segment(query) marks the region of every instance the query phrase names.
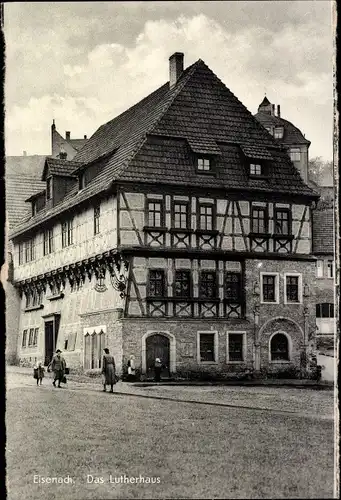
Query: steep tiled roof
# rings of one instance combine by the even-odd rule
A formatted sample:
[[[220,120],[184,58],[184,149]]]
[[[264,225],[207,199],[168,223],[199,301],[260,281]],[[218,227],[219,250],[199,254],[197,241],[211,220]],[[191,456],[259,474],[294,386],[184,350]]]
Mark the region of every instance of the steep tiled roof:
[[[267,149],[261,146],[257,145],[251,145],[253,146],[246,145],[248,146],[242,146],[242,150],[246,157],[251,158],[269,160],[273,159],[272,155],[271,155]]]
[[[286,144],[311,144],[303,135],[301,131],[290,122],[280,117],[268,114],[264,112],[260,111],[254,115],[257,120],[265,127],[284,127],[284,134],[283,138],[279,139],[274,139],[277,143]]]
[[[67,141],[73,146],[73,147],[76,151],[80,151],[80,150],[88,141],[88,139],[71,139]]]
[[[203,186],[209,185],[213,187],[286,193],[315,196],[314,192],[304,184],[286,154],[271,136],[242,104],[225,86],[201,59],[185,70],[175,85],[171,89],[167,83],[115,119],[100,127],[73,159],[83,165],[94,162],[101,161],[100,173],[78,194],[76,185],[61,202],[51,210],[42,210],[26,224],[20,225],[13,234],[18,234],[109,188],[113,181],[125,180]],[[275,184],[270,180],[249,180],[244,174],[240,154],[240,146],[259,147],[270,150],[274,160]],[[207,176],[203,179],[187,161],[188,148],[187,141],[197,142],[202,136],[211,144],[216,143],[223,154],[217,159],[218,177]],[[163,136],[165,145],[158,145],[149,140],[150,136]],[[168,138],[178,138],[178,151]]]
[[[72,176],[74,172],[80,165],[80,163],[76,161],[64,160],[57,158],[50,158],[46,158],[46,159],[42,176],[42,180],[46,180],[47,171],[51,175],[68,176]]]
[[[47,155],[31,155],[27,156],[7,156],[5,159],[5,173],[6,177],[9,175],[26,175],[35,177],[40,179],[43,169],[45,161]]]
[[[314,210],[313,215],[313,252],[317,254],[333,254],[334,250],[334,234],[335,236],[333,217],[333,209],[330,208],[325,210]]]
[[[17,224],[22,221],[22,219],[31,213],[30,206],[25,201],[32,195],[41,190],[45,187],[45,183],[32,176],[19,174],[17,175],[6,175],[5,183],[6,205],[6,211],[9,227],[11,229]]]
[[[208,137],[202,136],[198,138],[188,138],[187,141],[191,149],[194,153],[205,154],[221,155],[221,151],[217,144],[215,140]]]

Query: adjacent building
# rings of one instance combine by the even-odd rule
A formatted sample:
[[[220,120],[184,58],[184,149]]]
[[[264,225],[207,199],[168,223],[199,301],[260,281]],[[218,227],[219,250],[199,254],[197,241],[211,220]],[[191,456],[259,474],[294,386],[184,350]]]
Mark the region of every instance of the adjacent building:
[[[286,148],[293,163],[300,173],[303,180],[321,196],[318,203],[313,205],[312,219],[313,239],[313,254],[317,257],[316,268],[316,285],[315,289],[316,301],[316,309],[317,347],[333,347],[336,331],[336,322],[334,310],[335,299],[334,240],[334,215],[333,210],[334,190],[330,179],[327,179],[328,185],[318,185],[309,178],[309,149],[310,143],[298,128],[288,121],[282,118],[279,104],[276,108],[265,96],[254,117],[273,135],[275,140]]]
[[[302,178],[283,145],[272,136],[201,60],[184,70],[183,53],[175,53],[169,59],[169,81],[131,108],[99,128],[72,159],[46,158],[43,171],[44,188],[30,198],[31,212],[10,234],[14,249],[14,267],[13,282],[21,297],[19,327],[18,354],[23,363],[38,358],[48,363],[56,347],[62,350],[70,368],[100,369],[103,346],[109,347],[115,356],[119,373],[125,374],[129,355],[135,355],[137,371],[144,377],[152,376],[155,357],[163,358],[164,376],[190,377],[235,376],[247,373],[275,375],[293,373],[305,376],[312,367],[311,356],[315,346],[316,314],[315,292],[316,266],[312,243],[312,208],[319,196]]]
[[[87,141],[86,135],[83,139],[71,139],[70,131],[65,133],[65,139],[57,132],[54,120],[51,129],[51,155],[28,155],[25,150],[22,156],[7,156],[5,165],[6,219],[6,229],[7,235],[23,218],[31,216],[31,199],[39,199],[39,193],[45,189],[46,184],[42,177],[46,157],[67,158],[71,160]],[[7,255],[8,275],[4,283],[6,298],[6,360],[11,363],[16,362],[18,355],[18,339],[20,312],[20,298],[17,290],[11,283],[13,276],[13,248],[11,242],[7,242]]]

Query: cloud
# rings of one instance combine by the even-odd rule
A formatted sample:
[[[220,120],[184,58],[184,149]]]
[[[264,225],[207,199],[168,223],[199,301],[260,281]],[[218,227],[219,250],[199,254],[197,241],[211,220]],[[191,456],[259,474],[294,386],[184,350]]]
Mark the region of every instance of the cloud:
[[[97,44],[84,56],[77,58],[77,46],[69,47],[67,39],[61,40],[61,32],[55,30],[51,38],[61,42],[57,51],[38,35],[37,51],[32,57],[33,65],[28,72],[28,63],[24,65],[28,98],[15,102],[13,92],[7,94],[6,141],[8,154],[21,154],[22,148],[32,153],[48,153],[50,148],[49,126],[54,117],[58,128],[62,127],[72,131],[72,137],[82,137],[86,133],[90,135],[101,125],[126,109],[168,80],[168,58],[172,52],[184,51],[186,67],[200,57],[254,114],[266,91],[271,102],[282,104],[282,115],[286,118],[294,117],[297,127],[304,126],[307,137],[312,141],[311,151],[316,149],[315,155],[330,156],[332,149],[331,115],[332,111],[332,77],[331,64],[332,42],[327,29],[321,38],[310,35],[316,31],[317,21],[310,18],[300,25],[285,24],[281,26],[242,26],[231,31],[226,24],[200,12],[196,15],[179,15],[172,20],[166,19],[147,20],[140,31],[135,34],[134,43],[110,42]],[[18,46],[9,50],[11,59],[16,53],[25,54],[21,40]],[[47,61],[46,68],[37,75],[31,70]],[[315,128],[315,118],[317,110],[324,126]],[[78,35],[80,23],[78,18],[76,25]],[[12,68],[11,83],[15,73]]]

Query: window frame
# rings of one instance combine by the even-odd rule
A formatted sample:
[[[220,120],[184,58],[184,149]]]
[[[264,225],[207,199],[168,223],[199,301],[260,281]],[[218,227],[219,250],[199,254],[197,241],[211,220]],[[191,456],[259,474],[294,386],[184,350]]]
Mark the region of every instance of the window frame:
[[[213,159],[211,156],[207,155],[200,155],[196,156],[196,171],[201,174],[208,174],[213,172]],[[199,162],[202,162],[203,167],[205,167],[205,162],[208,162],[208,167],[210,168],[200,168],[199,166]]]
[[[190,269],[185,269],[181,268],[179,269],[175,269],[174,273],[173,292],[173,297],[176,299],[185,301],[189,299],[192,299],[193,295],[193,283],[191,271]],[[189,292],[188,296],[181,295],[177,295],[176,292],[177,277],[177,273],[185,273],[188,277],[188,284]]]
[[[148,270],[147,285],[147,295],[148,299],[156,299],[154,300],[161,299],[167,297],[167,285],[166,274],[166,270],[161,268],[153,268]],[[163,295],[152,295],[151,292],[151,273],[153,272],[157,272],[161,273],[162,278],[161,281],[163,291]]]
[[[284,127],[282,126],[275,126],[274,128],[273,137],[276,139],[283,139],[284,137]],[[280,134],[279,136],[276,136],[276,132]]]
[[[50,254],[54,252],[54,246],[53,242],[54,242],[53,228],[44,231],[43,236],[43,255],[45,256]]]
[[[197,207],[197,231],[201,232],[205,232],[209,233],[213,231],[214,233],[216,230],[216,208],[214,203],[204,202],[198,202]],[[207,228],[207,224],[205,223],[205,228],[201,227],[201,217],[205,217],[206,222],[207,222],[207,217],[211,217],[211,229]],[[201,213],[201,208],[211,208],[212,210],[211,216],[206,213],[204,214]]]
[[[226,334],[226,363],[229,364],[237,364],[246,363],[247,357],[247,340],[246,331],[227,331]],[[241,335],[242,337],[242,360],[231,360],[230,358],[230,354],[229,349],[230,341],[229,336],[231,335]]]
[[[34,334],[34,330],[36,329],[33,328],[29,328],[28,344],[26,345],[29,347],[33,347]]]
[[[292,212],[289,208],[275,207],[274,210],[274,215],[273,219],[274,227],[274,235],[277,237],[284,237],[288,236],[288,237],[292,236]],[[284,213],[288,214],[287,224],[288,226],[288,231],[287,233],[279,232],[277,230],[278,218],[278,214],[280,213]],[[283,219],[280,221],[283,222]]]
[[[216,300],[218,297],[218,279],[217,272],[218,271],[214,270],[202,269],[204,270],[200,270],[199,274],[198,285],[198,295],[200,300],[210,301],[211,300]],[[202,278],[206,277],[211,276],[214,278],[213,281],[213,292],[214,292],[212,297],[210,297],[202,295],[202,287],[204,283],[208,284],[210,282]]]
[[[190,229],[191,224],[190,223],[191,218],[190,217],[190,201],[188,200],[174,200],[173,198],[172,203],[172,222],[171,226],[173,230],[181,232],[182,230],[186,231]],[[180,223],[181,221],[181,216],[184,212],[176,212],[176,208],[177,204],[179,207],[184,206],[186,207],[185,215],[186,221],[185,227],[177,227],[176,224],[176,215],[180,213]]]
[[[322,259],[317,259],[316,264],[316,278],[319,279],[323,279],[324,277],[324,260]],[[319,268],[322,272],[320,276],[319,274]],[[320,262],[320,266],[319,264]]]
[[[335,304],[330,302],[324,302],[322,303],[316,303],[316,318],[319,319],[335,319]],[[328,311],[329,315],[328,316],[324,316],[323,313],[323,306],[328,306]],[[320,311],[319,315],[318,313],[318,307]]]
[[[301,149],[298,147],[293,147],[295,148],[290,148],[289,151],[290,160],[295,163],[301,161]],[[295,160],[294,155],[298,155],[298,159],[296,158]]]
[[[33,346],[36,347],[37,347],[38,343],[39,329],[40,328],[36,327],[34,328],[33,341]]]
[[[165,227],[165,202],[164,198],[146,198],[146,227],[152,229],[157,229],[161,228],[164,229]],[[154,216],[154,225],[150,225],[150,215],[151,213],[156,214],[154,213],[160,213],[160,225],[156,226],[155,223],[155,214]],[[150,210],[150,204],[160,204],[160,211]]]
[[[27,328],[23,330],[21,346],[22,348],[26,348],[28,344],[28,340],[27,336],[28,332],[28,329]]]
[[[292,359],[292,342],[291,338],[286,332],[282,331],[276,331],[270,336],[269,341],[268,349],[269,355],[269,363],[274,364],[290,364]],[[282,335],[286,338],[287,342],[287,355],[288,353],[287,359],[272,359],[272,349],[271,347],[273,338],[277,335]]]
[[[252,204],[251,211],[251,219],[250,223],[251,229],[251,234],[260,235],[268,235],[269,227],[269,216],[268,207],[253,205]],[[257,219],[253,216],[255,211],[262,212],[264,213],[264,219],[263,217],[264,225],[264,232],[255,231],[254,224],[255,220],[259,221],[260,220],[258,216]],[[258,225],[259,227],[259,222]]]
[[[290,272],[284,274],[284,304],[291,304],[289,305],[298,304],[302,304],[303,300],[303,291],[302,278],[302,274],[300,273]],[[289,277],[294,277],[298,278],[297,286],[298,288],[297,293],[298,297],[298,301],[294,301],[288,300],[287,289],[287,281]]]
[[[62,243],[62,248],[67,248],[67,247],[72,245],[73,243],[73,218],[66,220],[61,223]]]
[[[25,250],[25,247],[24,242],[20,242],[18,245],[18,265],[21,265],[25,263],[24,259],[25,253],[24,248]]]
[[[260,177],[264,177],[264,168],[262,163],[260,162],[253,162],[253,161],[249,163],[249,176],[252,177],[258,178]],[[255,167],[259,167],[259,172],[257,172],[257,168]]]
[[[277,272],[261,272],[260,275],[260,300],[261,304],[279,304],[279,273]],[[264,276],[274,276],[275,278],[274,291],[275,289],[275,300],[273,301],[264,300],[264,296],[263,281]]]
[[[199,330],[201,331],[197,331],[197,363],[201,365],[217,365],[219,361],[219,355],[218,357],[219,352],[218,347],[218,331],[213,330],[205,331]],[[201,357],[201,342],[200,344],[201,335],[212,335],[213,337],[213,352],[214,360],[202,360]]]
[[[242,304],[243,302],[243,276],[241,271],[230,271],[228,270],[224,272],[224,301],[231,303]],[[238,284],[238,294],[239,296],[237,300],[233,300],[228,297],[227,296],[226,292],[227,288],[227,276],[230,275],[234,275],[239,277]],[[229,282],[232,283],[234,282]],[[235,288],[237,287],[232,287]]]
[[[334,260],[327,259],[327,279],[334,279],[335,272],[334,271]]]

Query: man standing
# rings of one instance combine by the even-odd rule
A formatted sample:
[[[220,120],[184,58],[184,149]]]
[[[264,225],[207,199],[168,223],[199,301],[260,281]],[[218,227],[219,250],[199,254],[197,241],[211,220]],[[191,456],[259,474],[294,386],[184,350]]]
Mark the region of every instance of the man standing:
[[[66,365],[64,358],[61,356],[61,352],[59,349],[56,351],[56,355],[53,358],[51,364],[51,369],[54,373],[54,376],[53,385],[56,386],[56,381],[58,381],[58,388],[62,388],[60,384],[64,378]]]

